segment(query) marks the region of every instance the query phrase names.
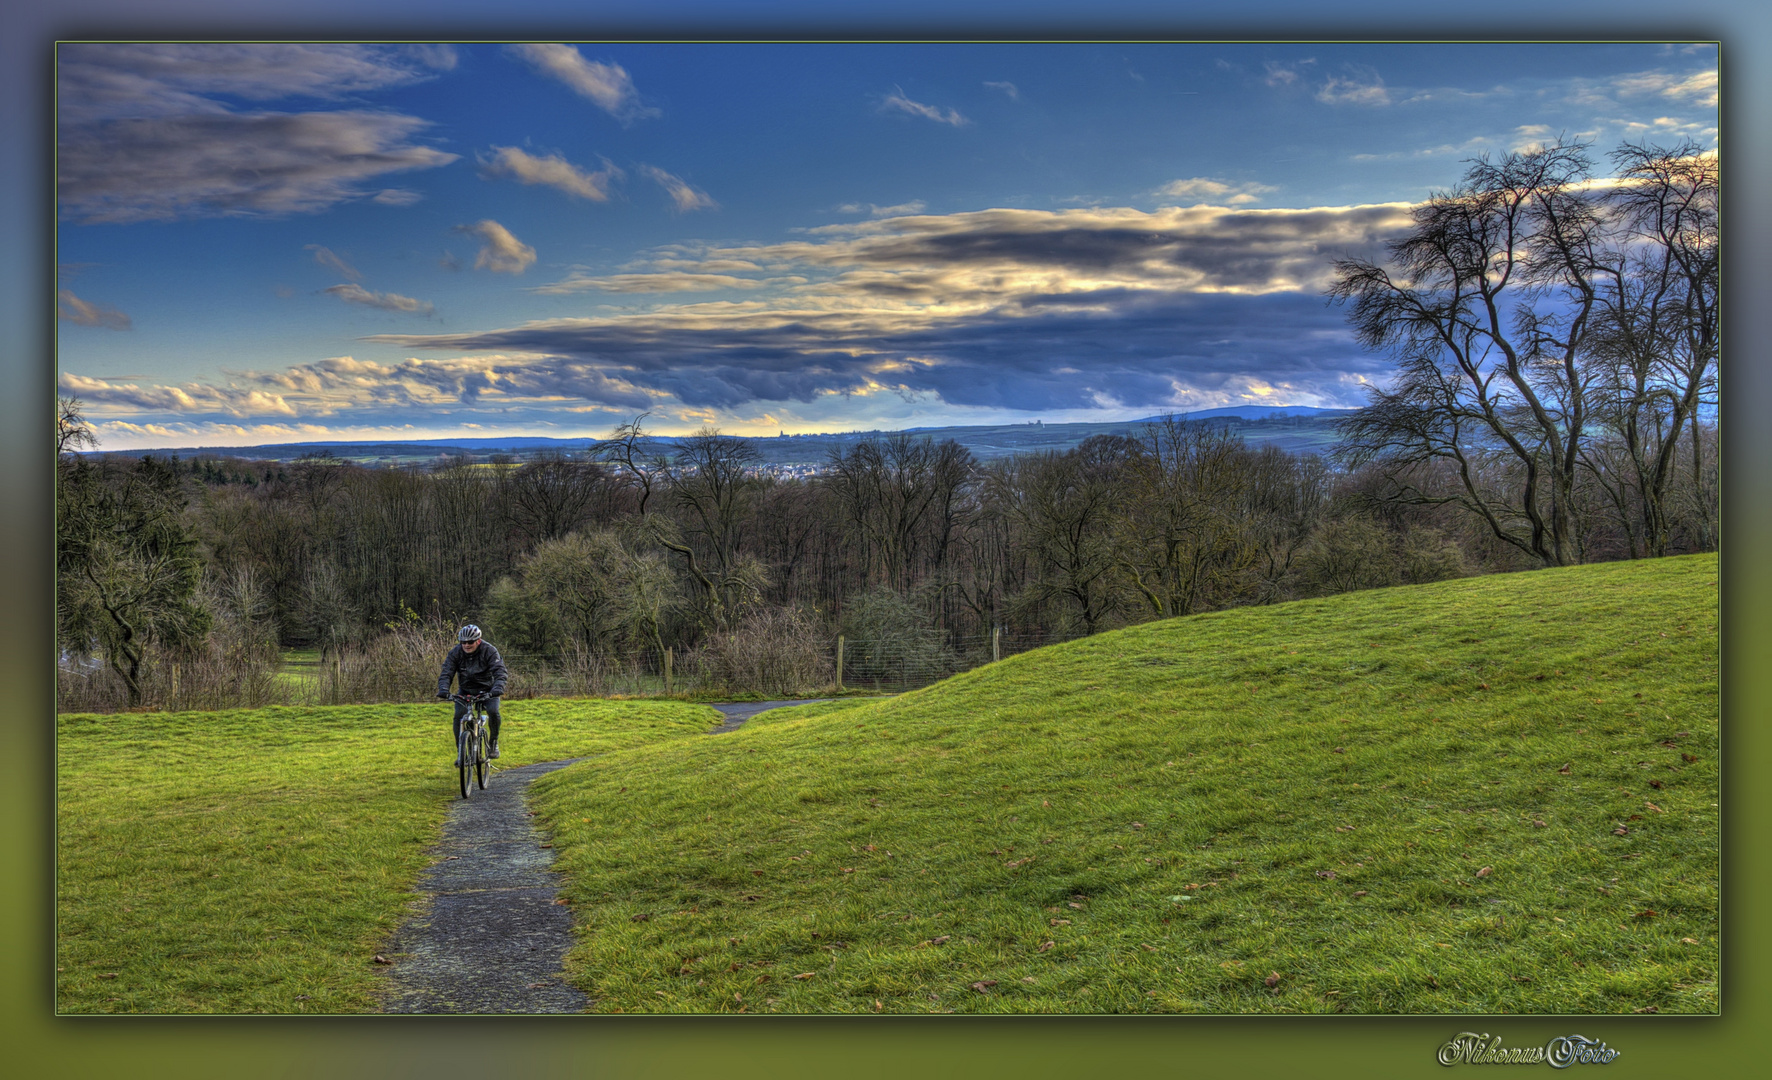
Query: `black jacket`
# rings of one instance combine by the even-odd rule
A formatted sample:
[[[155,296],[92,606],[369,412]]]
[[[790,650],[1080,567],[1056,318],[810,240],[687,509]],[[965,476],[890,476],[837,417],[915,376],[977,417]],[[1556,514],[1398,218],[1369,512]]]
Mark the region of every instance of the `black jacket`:
[[[469,654],[458,644],[450,650],[442,666],[438,689],[439,694],[447,694],[452,676],[459,676],[459,692],[463,694],[491,693],[495,695],[502,694],[506,685],[507,673],[503,660],[496,648],[482,639],[475,651]]]

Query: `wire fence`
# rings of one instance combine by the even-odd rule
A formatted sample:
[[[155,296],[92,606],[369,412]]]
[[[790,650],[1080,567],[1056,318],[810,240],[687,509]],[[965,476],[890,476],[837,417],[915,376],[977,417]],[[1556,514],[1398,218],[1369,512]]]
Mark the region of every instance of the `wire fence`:
[[[842,690],[897,692],[920,687],[1065,638],[1003,632],[958,639],[932,632],[889,639],[818,638],[806,635],[713,635],[691,649],[645,649],[624,655],[501,650],[508,672],[506,699],[567,697],[818,696]],[[397,703],[433,700],[443,658],[454,640],[431,641],[416,635],[334,655],[322,660],[289,660],[226,671],[167,663],[151,664],[140,681],[135,707],[170,711],[275,705]],[[57,671],[57,708],[63,712],[111,712],[131,707],[125,687],[110,669],[85,658],[63,657]]]

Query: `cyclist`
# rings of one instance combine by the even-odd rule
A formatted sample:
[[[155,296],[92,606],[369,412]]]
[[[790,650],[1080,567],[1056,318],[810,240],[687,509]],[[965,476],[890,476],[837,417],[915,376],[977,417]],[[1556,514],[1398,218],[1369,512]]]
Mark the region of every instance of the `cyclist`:
[[[507,680],[507,671],[498,650],[490,643],[482,640],[482,632],[476,624],[466,624],[458,631],[458,644],[450,650],[442,666],[438,689],[438,698],[447,700],[451,697],[449,687],[452,677],[457,677],[460,695],[490,694],[486,704],[490,740],[489,758],[499,758],[499,734],[501,723],[499,696],[503,693]],[[456,745],[460,745],[461,726],[469,707],[460,701],[455,701],[453,726]]]

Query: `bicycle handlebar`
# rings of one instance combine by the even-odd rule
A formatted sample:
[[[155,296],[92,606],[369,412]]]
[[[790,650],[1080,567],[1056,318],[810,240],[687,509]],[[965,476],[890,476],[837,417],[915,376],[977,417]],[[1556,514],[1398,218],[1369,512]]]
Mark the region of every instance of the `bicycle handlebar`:
[[[495,696],[489,691],[471,695],[455,694],[449,695],[449,699],[464,704],[471,704],[488,700]]]

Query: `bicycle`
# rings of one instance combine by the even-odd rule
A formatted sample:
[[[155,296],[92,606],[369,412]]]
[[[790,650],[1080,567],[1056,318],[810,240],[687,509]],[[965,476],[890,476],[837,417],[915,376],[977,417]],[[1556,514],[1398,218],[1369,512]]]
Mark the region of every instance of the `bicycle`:
[[[482,706],[490,694],[460,695],[450,695],[450,700],[468,706],[470,710],[463,718],[459,737],[457,762],[461,797],[466,800],[474,783],[484,791],[488,764],[488,735],[485,715]]]

